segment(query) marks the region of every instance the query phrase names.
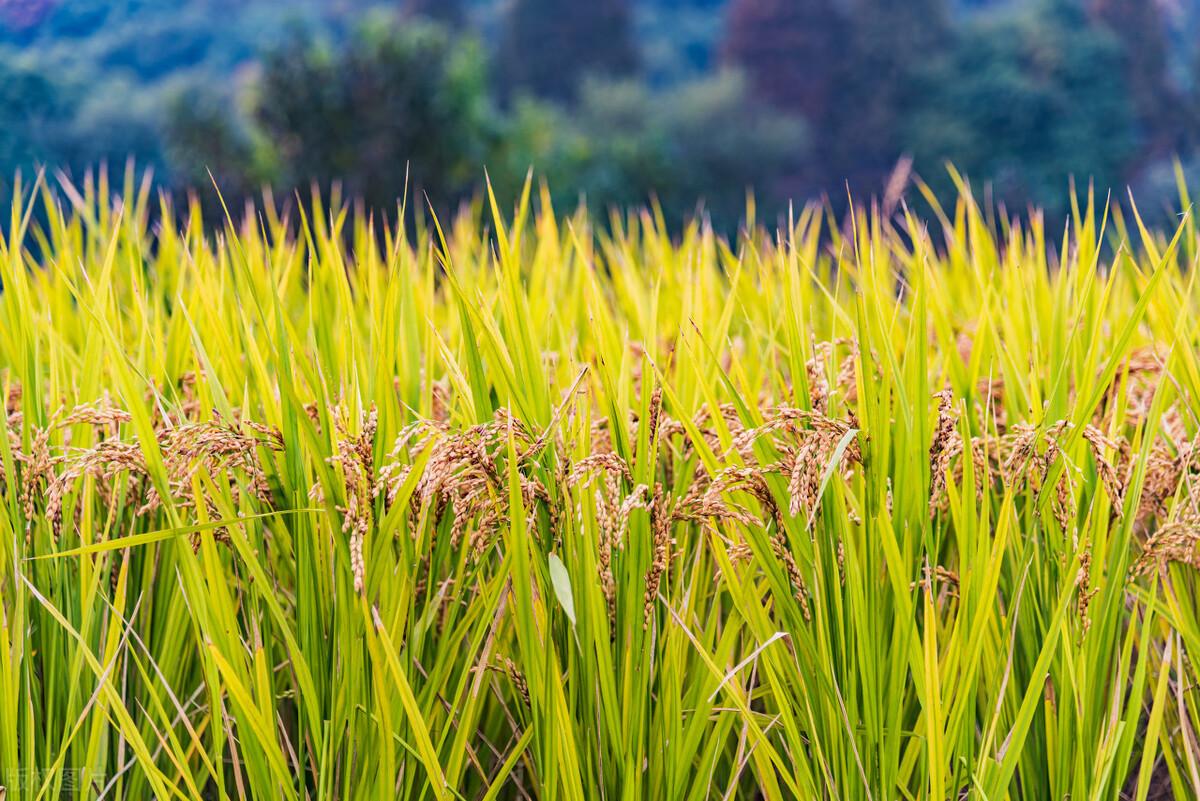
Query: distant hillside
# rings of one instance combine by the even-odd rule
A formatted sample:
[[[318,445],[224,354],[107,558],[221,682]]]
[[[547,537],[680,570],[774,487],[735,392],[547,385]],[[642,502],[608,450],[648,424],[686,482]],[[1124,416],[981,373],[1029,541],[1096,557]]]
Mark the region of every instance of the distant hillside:
[[[386,4],[354,0],[290,0],[284,4],[275,0],[186,0],[169,3],[153,0],[0,0],[0,44],[21,51],[30,61],[68,71],[86,68],[125,73],[151,83],[177,72],[195,69],[228,71],[282,38],[292,24],[315,24],[335,31],[369,8]]]
[[[161,130],[165,105],[187,86],[232,87],[238,71],[252,64],[260,52],[280,42],[294,25],[316,26],[335,37],[375,3],[356,0],[185,0],[169,3],[151,0],[0,0],[0,85],[0,112],[16,111],[31,127],[25,144],[17,134],[0,143],[0,160],[6,172],[15,164],[46,160],[59,164],[85,164],[103,160],[120,162],[132,152],[145,163],[162,165]]]
[[[403,8],[404,0],[287,0],[183,0],[169,3],[151,0],[0,0],[0,46],[17,49],[27,64],[46,68],[67,80],[84,76],[93,81],[97,72],[135,83],[151,84],[196,73],[228,74],[286,35],[290,25],[316,25],[336,36],[366,10]],[[711,66],[723,33],[726,0],[631,0],[646,73],[653,83],[662,84],[689,77]],[[1171,28],[1177,69],[1181,73],[1196,62],[1200,23],[1200,0],[1147,0],[1160,4]],[[465,0],[471,24],[490,45],[501,35],[504,0]],[[950,0],[958,13],[966,14],[1036,2],[1040,0]]]

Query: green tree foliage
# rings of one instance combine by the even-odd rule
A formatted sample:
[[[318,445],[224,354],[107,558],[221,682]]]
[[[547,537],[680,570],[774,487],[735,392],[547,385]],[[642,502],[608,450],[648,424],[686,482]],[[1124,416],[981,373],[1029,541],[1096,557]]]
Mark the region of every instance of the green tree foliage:
[[[122,76],[95,87],[77,74],[58,75],[44,68],[36,59],[16,58],[0,50],[0,185],[6,184],[16,170],[29,170],[41,165],[73,175],[102,162],[122,164],[133,155],[144,167],[160,169],[163,165],[155,95],[139,91],[136,82]]]
[[[241,115],[231,114],[228,109],[235,99],[231,94],[216,92],[204,87],[192,87],[178,94],[172,101],[166,116],[165,131],[174,183],[190,187],[207,186],[210,180],[215,181],[223,196],[234,198],[246,197],[272,182],[279,171],[271,144]]]
[[[442,29],[414,22],[397,27],[382,18],[366,26],[343,48],[332,48],[305,35],[266,57],[254,93],[251,118],[263,137],[274,145],[278,182],[290,187],[315,181],[325,186],[338,181],[349,194],[379,208],[393,207],[407,182],[444,202],[462,194],[476,181],[488,154],[494,122],[486,90],[486,75],[482,53],[469,39],[454,39]]]
[[[836,0],[732,0],[728,12],[723,54],[724,60],[744,71],[758,95],[776,108],[801,117],[810,124],[816,158],[803,163],[789,189],[799,193],[816,191],[830,180],[836,180],[829,157],[843,149],[840,140],[845,133],[834,123],[836,105],[845,102],[844,90],[849,78],[850,66],[847,49],[851,23]]]
[[[8,64],[0,57],[0,163],[10,170],[0,177],[0,187],[12,178],[11,171],[22,167],[29,168],[40,162],[51,163],[62,155],[66,134],[60,121],[64,112],[61,88],[47,76],[28,69]]]
[[[743,69],[759,94],[778,107],[802,115],[811,120],[823,120],[837,98],[837,84],[842,75],[848,25],[836,0],[732,0],[729,8],[724,51],[725,59]]]
[[[1056,0],[1039,5],[1035,10],[982,18],[969,23],[948,55],[930,64],[915,84],[917,103],[904,130],[902,142],[915,156],[917,166],[938,188],[946,159],[979,180],[990,180],[998,198],[1017,203],[1059,199],[1070,176],[1093,177],[1102,188],[1118,183],[1135,147],[1134,116],[1123,74],[1120,46],[1108,32],[1090,24],[1080,5],[1066,0]],[[1051,213],[1062,210],[1061,205],[1048,208]]]
[[[653,86],[668,86],[693,80],[711,72],[716,63],[726,24],[725,0],[653,0],[635,3],[634,20],[640,54],[641,72]]]
[[[1143,138],[1149,150],[1169,150],[1179,145],[1177,137],[1186,123],[1181,112],[1181,94],[1168,75],[1168,57],[1165,24],[1157,0],[1091,0],[1091,13],[1121,42],[1126,79]]]
[[[945,0],[855,0],[850,5],[853,23],[845,52],[850,61],[841,90],[842,103],[837,106],[830,125],[836,133],[835,146],[829,156],[829,163],[835,172],[827,180],[848,180],[856,192],[879,192],[884,179],[902,153],[899,146],[900,131],[910,110],[919,100],[915,92],[914,73],[933,56],[953,47],[953,33]]]
[[[889,0],[855,0],[849,4],[835,0],[731,0],[724,49],[726,60],[745,68],[760,96],[776,106],[809,119],[815,131],[815,149],[818,156],[805,170],[808,188],[835,186],[848,178],[854,187],[877,192],[883,177],[899,157],[898,131],[911,105],[914,69],[952,40],[950,19],[944,0],[914,0],[900,4]]]
[[[795,171],[806,155],[806,137],[803,123],[750,100],[740,74],[728,71],[660,95],[635,81],[602,82],[590,79],[583,84],[577,106],[570,110],[527,101],[517,108],[513,141],[504,173],[519,176],[529,164],[534,164],[561,196],[583,198],[595,209],[643,204],[652,200],[660,204],[668,220],[675,223],[698,211],[708,214],[719,227],[734,226],[745,210],[743,191],[754,187],[763,202],[780,201],[781,180]]]
[[[172,161],[185,150],[170,140],[181,128],[170,124],[175,99],[183,92],[193,99],[198,93],[221,93],[254,64],[262,50],[279,46],[296,24],[322,30],[332,41],[342,40],[344,23],[372,4],[374,0],[340,0],[336,5],[320,0],[184,0],[168,3],[155,0],[0,0],[0,71],[16,72],[16,79],[0,81],[0,141],[0,176],[11,176],[15,168],[35,159],[76,175],[105,161],[119,166],[132,156],[141,166],[152,167],[161,182],[192,180],[195,164]],[[13,143],[36,131],[32,144],[21,147],[24,157]],[[40,81],[46,89],[29,89]],[[207,185],[207,176],[201,168],[199,176]]]
[[[631,74],[639,61],[632,34],[630,12],[626,0],[514,0],[507,18],[498,66],[506,90],[524,89],[538,96],[563,102],[573,97],[583,77],[590,74],[616,76]]]
[[[424,17],[430,20],[455,28],[462,26],[466,20],[466,13],[461,0],[408,0],[405,7],[408,15]]]

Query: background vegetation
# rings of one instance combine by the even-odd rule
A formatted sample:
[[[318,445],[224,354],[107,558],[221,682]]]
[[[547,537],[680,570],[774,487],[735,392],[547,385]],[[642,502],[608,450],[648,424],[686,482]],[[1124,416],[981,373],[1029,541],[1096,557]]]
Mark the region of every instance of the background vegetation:
[[[1033,202],[1060,218],[1069,176],[1094,179],[1101,188],[1133,185],[1152,214],[1170,197],[1172,157],[1196,163],[1199,98],[1198,0],[692,0],[415,0],[387,3],[358,0],[150,2],[146,0],[3,0],[0,4],[0,176],[41,162],[77,174],[102,161],[153,166],[160,185],[178,189],[206,182],[210,168],[232,198],[247,197],[266,184],[281,192],[336,180],[378,208],[393,208],[411,164],[410,182],[444,208],[476,192],[486,163],[499,192],[510,197],[532,163],[552,176],[560,198],[586,197],[597,208],[657,197],[673,222],[703,206],[727,224],[751,185],[767,213],[783,210],[785,200],[827,195],[840,207],[847,193],[881,195],[902,156],[944,196],[953,189],[941,166],[948,159],[1014,208]]]

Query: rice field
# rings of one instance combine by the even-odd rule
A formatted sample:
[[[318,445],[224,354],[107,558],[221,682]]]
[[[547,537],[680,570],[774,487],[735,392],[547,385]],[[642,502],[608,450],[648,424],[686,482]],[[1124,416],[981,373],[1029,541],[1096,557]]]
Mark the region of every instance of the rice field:
[[[115,183],[39,181],[20,190],[0,242],[0,467],[0,799],[522,799],[526,801],[761,799],[1151,799],[1200,797],[1200,416],[1199,234],[1187,214],[1175,230],[1147,230],[1133,202],[1079,194],[1065,230],[978,204],[964,184],[956,203],[924,213],[864,204],[843,220],[810,205],[778,227],[754,222],[730,241],[699,222],[674,232],[652,208],[594,220],[534,186],[512,208],[485,200],[442,221],[413,204],[384,219],[342,204],[263,202],[206,222],[197,207],[173,208],[131,172]]]

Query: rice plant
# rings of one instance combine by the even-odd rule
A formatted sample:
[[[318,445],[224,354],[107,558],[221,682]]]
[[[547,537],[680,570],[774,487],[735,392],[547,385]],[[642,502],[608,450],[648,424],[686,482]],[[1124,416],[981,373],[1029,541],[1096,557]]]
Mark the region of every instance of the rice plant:
[[[0,246],[0,385],[6,424],[0,447],[0,797],[8,801],[52,799],[767,799],[1131,799],[1200,797],[1200,493],[1200,326],[1195,264],[1200,240],[1190,215],[1174,230],[1148,231],[1134,204],[1080,196],[1060,238],[1035,214],[1020,220],[978,204],[965,184],[952,208],[929,196],[929,215],[865,204],[842,220],[810,205],[775,230],[751,223],[732,241],[698,221],[674,233],[652,208],[600,220],[554,208],[549,191],[529,188],[511,210],[488,197],[449,220],[403,206],[393,222],[313,198],[203,221],[198,205],[176,209],[130,170],[120,185],[39,181],[18,191]]]

